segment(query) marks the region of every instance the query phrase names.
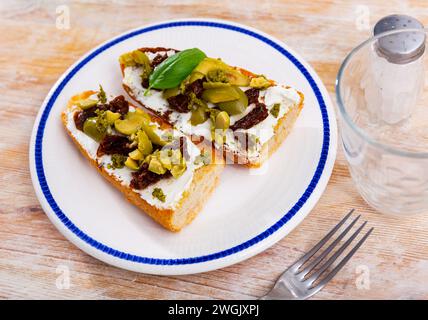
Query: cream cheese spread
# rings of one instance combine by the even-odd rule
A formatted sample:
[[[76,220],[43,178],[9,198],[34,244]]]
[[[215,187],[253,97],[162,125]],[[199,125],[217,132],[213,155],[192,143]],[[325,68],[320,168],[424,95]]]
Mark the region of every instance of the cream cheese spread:
[[[229,150],[240,155],[244,155],[248,158],[250,162],[257,162],[261,154],[262,145],[272,138],[275,133],[275,128],[279,120],[285,116],[292,106],[300,103],[301,97],[295,89],[279,85],[275,85],[260,91],[259,102],[264,103],[270,112],[275,104],[280,104],[278,116],[276,117],[269,112],[267,118],[253,127],[245,130],[239,128],[239,132],[244,132],[255,135],[257,143],[254,149],[250,150],[245,150],[236,141],[234,134],[231,130],[227,130],[225,145]],[[212,141],[211,125],[209,120],[196,126],[191,126],[190,121],[191,113],[179,113],[169,108],[167,100],[163,98],[161,91],[154,90],[150,90],[148,94],[144,94],[146,90],[141,83],[142,67],[125,67],[123,82],[132,92],[135,99],[150,109],[162,114],[168,111],[170,122],[179,130],[187,135],[194,135],[201,136],[210,141]],[[245,116],[253,109],[255,105],[251,103],[243,113],[229,117],[231,126],[237,121]],[[248,88],[240,88],[245,91]]]
[[[143,199],[151,205],[161,209],[176,209],[185,191],[189,189],[193,179],[195,170],[202,166],[202,164],[195,164],[195,160],[201,153],[199,149],[190,139],[186,137],[187,141],[187,151],[189,158],[186,162],[187,167],[185,171],[180,177],[163,179],[153,184],[142,190],[132,189]],[[98,164],[104,168],[108,173],[120,181],[123,186],[129,187],[132,179],[132,170],[126,167],[118,169],[110,168],[111,159],[110,155],[97,156],[97,151],[99,143],[94,140],[83,132],[76,128],[74,120],[74,114],[79,108],[75,106],[68,110],[67,119],[67,128],[71,134],[88,154],[90,158],[96,160]],[[161,188],[166,197],[164,203],[151,194],[155,188]],[[184,135],[175,129],[172,134],[177,138]],[[130,106],[130,113],[136,109]],[[153,122],[152,125],[159,125]]]

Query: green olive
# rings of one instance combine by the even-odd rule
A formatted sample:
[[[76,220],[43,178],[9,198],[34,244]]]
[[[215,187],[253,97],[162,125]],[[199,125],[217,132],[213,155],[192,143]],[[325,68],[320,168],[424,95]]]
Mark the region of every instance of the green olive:
[[[229,67],[223,62],[220,59],[210,58],[207,57],[202,60],[194,70],[193,72],[197,72],[201,73],[205,75],[211,70],[216,69],[221,69]]]
[[[209,89],[225,87],[229,87],[232,86],[228,83],[218,82],[204,82],[203,84],[203,88],[205,89]]]
[[[239,70],[231,68],[231,69],[228,70],[226,74],[229,82],[230,84],[238,86],[244,86],[244,87],[248,86],[250,82],[249,77],[240,72]]]
[[[248,99],[246,95],[239,87],[235,87],[234,89],[238,92],[239,96],[238,100],[223,102],[218,103],[218,107],[222,110],[227,112],[230,115],[236,115],[241,113],[245,111],[248,105]]]
[[[179,94],[180,94],[180,89],[177,87],[173,88],[164,90],[162,94],[164,99],[167,99],[171,97],[176,96]]]
[[[193,110],[192,111],[190,121],[193,126],[195,126],[205,122],[208,118],[208,115],[205,107],[203,106],[201,106]]]
[[[172,152],[173,150],[168,149],[164,149],[159,152],[159,160],[165,169],[171,170],[172,166]]]
[[[120,113],[115,113],[109,110],[107,110],[106,113],[106,119],[108,124],[111,125],[122,116],[121,115]]]
[[[85,120],[83,127],[83,132],[89,136],[93,139],[98,142],[101,141],[105,134],[105,132],[101,132],[98,127],[97,124],[97,117],[91,117]]]
[[[173,166],[170,171],[173,177],[176,178],[180,177],[184,172],[186,169],[186,164],[184,161],[184,164],[176,165]]]
[[[166,168],[164,168],[162,164],[158,158],[154,157],[152,157],[149,164],[148,170],[157,174],[163,174],[166,172]]]
[[[272,84],[265,76],[260,76],[258,77],[252,78],[249,85],[251,87],[262,89],[265,89],[273,85]]]
[[[152,153],[153,149],[152,143],[144,130],[140,130],[137,135],[138,143],[138,149],[141,153],[143,155],[147,155],[151,153]],[[134,158],[134,157],[132,158],[136,160],[138,160]]]
[[[137,161],[142,160],[144,156],[142,152],[138,149],[136,149],[134,150],[128,154],[130,158]]]
[[[126,67],[138,65],[142,65],[145,69],[147,68],[151,70],[151,66],[150,61],[146,54],[143,52],[139,50],[134,50],[134,51],[123,54],[119,57],[119,62]]]
[[[114,122],[115,128],[118,132],[123,134],[126,135],[131,135],[135,133],[142,127],[143,123],[144,123],[148,122],[146,117],[142,114],[139,112],[129,112],[125,117],[125,119],[119,119]]]
[[[224,130],[229,128],[230,124],[230,119],[228,113],[224,111],[222,111],[218,113],[215,120],[215,128],[218,129],[222,129]]]
[[[133,59],[133,55],[132,57],[131,52],[127,53],[125,53],[120,56],[119,58],[119,62],[120,64],[126,66],[124,67],[133,66],[135,65],[135,63]]]
[[[206,101],[213,103],[225,102],[226,101],[231,101],[239,99],[240,97],[239,93],[232,87],[217,87],[219,88],[206,89],[202,94],[202,98]]]
[[[134,50],[134,51],[123,54],[119,57],[119,60],[120,64],[126,66],[124,67],[138,66],[142,66],[142,71],[141,78],[143,81],[149,78],[150,74],[152,73],[152,69],[150,61],[147,55],[143,52],[139,50]]]
[[[134,50],[131,54],[134,61],[138,64],[146,66],[146,65],[150,65],[150,61],[147,55],[143,52],[139,50]]]
[[[150,125],[150,124],[146,122],[142,124],[142,128],[147,135],[150,140],[154,143],[161,146],[165,146],[168,142],[169,141],[164,140],[155,132],[156,126]]]
[[[183,160],[183,157],[180,150],[178,149],[173,149],[165,148],[161,150],[160,150],[158,154],[158,158],[165,169],[171,170],[173,166],[177,165],[182,164]]]
[[[77,102],[77,106],[84,110],[88,109],[97,105],[98,101],[93,99],[91,99],[87,98],[89,99],[84,99]]]
[[[228,83],[238,86],[248,86],[250,82],[249,77],[245,75],[238,70],[228,65],[222,61],[218,59],[210,58],[204,58],[194,70],[193,72],[199,72],[205,75],[207,75],[210,71],[215,70],[221,70],[223,71]]]
[[[125,166],[132,170],[138,170],[139,168],[138,162],[134,160],[129,157],[128,157],[126,161],[125,162]]]
[[[141,109],[137,108],[136,108],[134,112],[139,115],[143,117],[148,122],[152,121],[151,120],[151,119],[150,115]]]
[[[188,82],[191,83],[197,80],[204,78],[205,76],[204,74],[196,71],[197,72],[193,72],[190,74]]]

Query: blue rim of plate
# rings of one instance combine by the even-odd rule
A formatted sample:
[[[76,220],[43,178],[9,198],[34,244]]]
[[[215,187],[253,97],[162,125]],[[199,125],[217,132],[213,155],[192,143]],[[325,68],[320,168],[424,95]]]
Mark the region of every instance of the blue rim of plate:
[[[60,221],[75,235],[89,245],[109,255],[122,259],[138,263],[154,265],[180,265],[201,263],[218,259],[243,251],[265,239],[276,232],[294,216],[307,201],[317,185],[324,170],[329,150],[330,140],[330,128],[327,110],[323,97],[315,81],[305,67],[290,53],[278,44],[262,35],[244,28],[225,23],[202,21],[177,21],[150,26],[127,33],[103,45],[91,53],[71,70],[64,78],[52,94],[42,114],[37,130],[35,144],[35,164],[39,185],[46,200]],[[320,158],[314,175],[304,193],[288,212],[278,221],[266,230],[249,240],[226,250],[206,255],[196,257],[173,259],[167,259],[144,257],[122,252],[107,246],[88,236],[73,223],[59,207],[51,193],[44,173],[42,155],[42,146],[44,131],[49,114],[57,98],[65,86],[79,70],[100,53],[120,42],[138,35],[156,30],[184,26],[196,26],[220,28],[242,33],[255,38],[269,45],[279,52],[294,64],[303,75],[309,83],[317,99],[321,111],[323,126],[323,143]]]

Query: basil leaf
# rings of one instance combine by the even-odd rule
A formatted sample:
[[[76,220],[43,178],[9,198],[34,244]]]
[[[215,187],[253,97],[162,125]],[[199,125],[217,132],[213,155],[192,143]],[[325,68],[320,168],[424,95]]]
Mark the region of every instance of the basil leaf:
[[[153,88],[158,89],[168,89],[176,87],[187,77],[206,56],[202,51],[196,48],[187,49],[173,55],[162,62],[149,77],[149,89]]]

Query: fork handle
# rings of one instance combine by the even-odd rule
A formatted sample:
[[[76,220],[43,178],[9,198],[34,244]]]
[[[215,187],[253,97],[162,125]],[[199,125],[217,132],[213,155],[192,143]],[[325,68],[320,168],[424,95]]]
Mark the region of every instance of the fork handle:
[[[288,289],[281,286],[279,287],[275,287],[269,292],[264,296],[263,296],[258,300],[297,300],[296,296],[293,295]]]

